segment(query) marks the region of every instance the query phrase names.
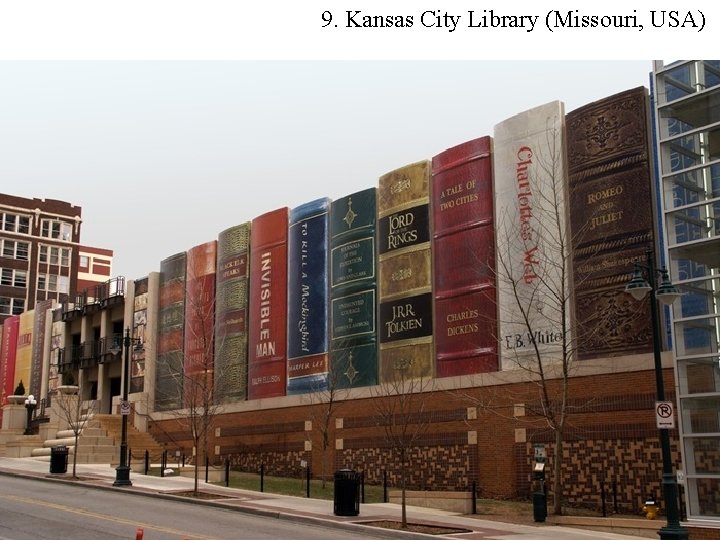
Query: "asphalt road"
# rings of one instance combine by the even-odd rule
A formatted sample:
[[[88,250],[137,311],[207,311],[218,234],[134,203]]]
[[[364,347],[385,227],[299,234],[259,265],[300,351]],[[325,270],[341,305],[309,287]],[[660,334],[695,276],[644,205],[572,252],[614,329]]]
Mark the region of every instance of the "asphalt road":
[[[172,501],[107,490],[101,490],[75,485],[3,476],[0,493],[0,540],[57,540],[61,539],[84,540],[135,540],[138,528],[143,528],[144,540],[230,540],[238,538],[256,540],[292,539],[297,540],[348,540],[357,536],[345,531],[265,517],[256,516],[179,501]]]

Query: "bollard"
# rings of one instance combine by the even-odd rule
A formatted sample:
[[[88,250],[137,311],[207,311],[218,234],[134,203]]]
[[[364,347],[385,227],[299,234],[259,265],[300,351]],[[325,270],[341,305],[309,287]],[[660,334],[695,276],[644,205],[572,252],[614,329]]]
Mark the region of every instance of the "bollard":
[[[388,502],[387,478],[387,471],[383,469],[383,502],[386,503]]]
[[[360,502],[365,505],[365,487],[364,476],[364,472],[363,470],[360,474],[361,490],[361,495]]]
[[[144,531],[142,528],[138,528],[136,534],[136,540],[143,540]]]
[[[307,468],[306,466],[306,497],[310,499],[310,479],[311,477],[309,464]]]
[[[144,474],[147,475],[149,471],[150,465],[149,451],[147,450],[145,451],[144,460],[145,460],[144,465]]]
[[[471,499],[472,503],[472,515],[477,514],[477,496],[476,481],[472,481],[472,495]]]
[[[205,483],[208,483],[209,473],[209,459],[207,455],[205,458]]]
[[[229,488],[230,480],[230,462],[228,457],[225,462],[225,486]]]
[[[261,493],[264,492],[264,464],[261,464],[260,469],[260,491]]]

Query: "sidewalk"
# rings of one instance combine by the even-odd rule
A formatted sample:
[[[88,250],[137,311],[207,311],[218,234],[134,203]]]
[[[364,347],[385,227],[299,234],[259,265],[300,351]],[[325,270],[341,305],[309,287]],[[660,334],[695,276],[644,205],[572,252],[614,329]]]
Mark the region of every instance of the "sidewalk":
[[[241,512],[281,519],[311,522],[317,525],[353,530],[361,534],[369,530],[362,522],[385,520],[400,521],[401,505],[387,503],[383,504],[361,504],[359,515],[351,517],[335,516],[333,510],[333,501],[287,496],[221,487],[201,482],[200,490],[224,497],[216,499],[192,499],[195,503],[234,509]],[[449,538],[472,540],[508,539],[517,540],[588,540],[592,539],[623,540],[640,537],[580,529],[543,523],[532,526],[489,521],[429,508],[407,507],[408,522],[465,529],[467,533],[447,535],[430,535],[372,527],[370,534],[396,538],[440,539]],[[77,475],[83,479],[83,486],[126,491],[130,494],[159,497],[178,498],[171,493],[193,490],[193,478],[178,477],[157,477],[131,473],[132,487],[114,487],[115,471],[110,465],[99,464],[77,464]],[[32,477],[52,481],[68,481],[69,474],[49,474],[49,463],[28,458],[12,458],[0,457],[0,474]],[[187,502],[187,497],[181,499]]]

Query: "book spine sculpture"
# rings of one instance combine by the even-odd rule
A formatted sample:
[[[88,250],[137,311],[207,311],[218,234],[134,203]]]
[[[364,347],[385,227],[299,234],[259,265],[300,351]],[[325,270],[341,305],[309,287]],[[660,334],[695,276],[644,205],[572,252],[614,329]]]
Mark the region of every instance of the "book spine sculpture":
[[[222,231],[218,237],[215,325],[215,362],[214,383],[216,403],[227,403],[244,400],[247,396],[248,344],[248,323],[247,318],[248,304],[250,228],[251,223],[247,222]]]
[[[496,125],[494,131],[494,165],[498,299],[499,346],[501,369],[537,369],[541,363],[556,363],[563,361],[563,351],[572,344],[571,325],[572,303],[569,231],[566,206],[567,188],[564,136],[565,117],[563,103],[555,101],[523,112]]]
[[[217,247],[217,241],[214,240],[191,248],[187,253],[185,308],[184,361],[184,400],[186,408],[202,406],[213,396],[214,360],[215,306],[215,286]]]
[[[329,218],[331,200],[324,198],[294,208],[289,214],[288,243],[288,292],[287,317],[288,395],[328,390],[328,346],[329,297],[328,276]]]
[[[331,345],[330,349],[331,371],[329,384],[336,388],[346,388],[375,385],[378,380],[377,301],[376,188],[369,188],[338,199],[332,202],[330,229],[331,233],[330,279],[331,287]]]
[[[649,352],[653,349],[652,333],[648,302],[636,303],[624,290],[624,284],[630,280],[636,262],[645,263],[647,249],[654,249],[654,221],[652,204],[637,204],[653,200],[648,121],[648,98],[646,88],[639,87],[597,101],[570,112],[567,116],[569,178],[576,319],[578,331],[578,356],[582,359]]]
[[[422,161],[392,171],[380,177],[377,195],[378,227],[380,356],[379,371],[380,383],[395,381],[398,377],[409,378],[431,377],[433,373],[433,329],[431,279],[432,268],[429,214],[430,161]]]
[[[284,207],[267,213],[253,219],[251,226],[250,287],[249,310],[248,399],[258,399],[286,395],[287,377],[287,266],[288,208]]]
[[[182,408],[183,378],[185,299],[186,253],[182,252],[162,260],[160,267],[158,333],[156,377],[155,409],[159,411],[172,410]]]
[[[431,204],[433,223],[433,287],[435,303],[435,320],[436,377],[464,375],[498,370],[495,259],[494,243],[495,237],[493,214],[492,139],[486,136],[466,142],[442,152],[432,159]]]

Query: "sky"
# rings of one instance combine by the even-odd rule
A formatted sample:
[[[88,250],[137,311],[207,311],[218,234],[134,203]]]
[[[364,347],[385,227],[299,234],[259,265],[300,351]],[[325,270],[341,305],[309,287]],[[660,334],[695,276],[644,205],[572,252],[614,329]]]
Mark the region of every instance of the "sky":
[[[113,275],[136,279],[158,270],[162,259],[218,237],[218,232],[285,205],[290,208],[324,196],[333,199],[376,185],[381,174],[416,161],[429,159],[447,148],[491,133],[495,124],[526,109],[557,99],[564,102],[567,111],[626,89],[648,84],[650,61],[573,62],[421,61],[380,62],[376,61],[55,61],[47,62],[0,62],[0,191],[22,197],[60,199],[82,207],[81,244],[114,250]]]
[[[648,86],[654,58],[715,49],[720,8],[711,8],[705,0],[691,0],[682,10],[683,26],[670,27],[670,17],[661,24],[657,13],[612,2],[592,7],[596,16],[624,15],[635,17],[642,28],[553,28],[547,25],[556,9],[583,15],[570,0],[496,1],[447,0],[428,7],[409,0],[363,0],[359,15],[412,18],[412,28],[358,28],[347,19],[359,7],[344,0],[329,3],[274,0],[257,4],[227,0],[127,0],[119,5],[91,0],[0,2],[0,192],[21,196],[63,200],[82,207],[81,244],[114,250],[113,275],[136,279],[158,270],[162,259],[216,238],[221,231],[280,207],[293,207],[323,197],[334,199],[377,185],[379,176],[407,164],[426,159],[462,142],[492,133],[494,125],[518,113],[556,99],[564,102],[566,112],[591,102],[637,86]],[[480,16],[532,16],[534,27],[472,27],[471,10],[477,23]],[[454,31],[444,26],[445,14],[460,18]]]

